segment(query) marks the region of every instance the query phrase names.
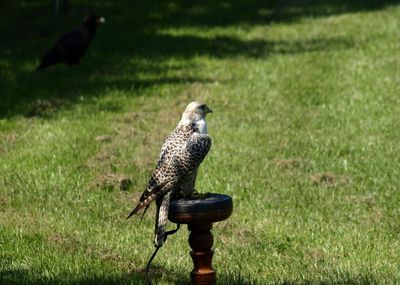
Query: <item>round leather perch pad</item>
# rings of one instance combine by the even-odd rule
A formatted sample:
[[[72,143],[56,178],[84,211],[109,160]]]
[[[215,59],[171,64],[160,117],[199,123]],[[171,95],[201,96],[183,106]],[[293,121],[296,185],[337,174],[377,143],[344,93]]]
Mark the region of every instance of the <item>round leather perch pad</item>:
[[[228,195],[212,193],[206,193],[203,198],[191,199],[179,199],[171,201],[169,211],[169,219],[171,222],[183,224],[202,223],[211,223],[221,221],[226,219],[232,214],[233,205],[232,198]]]

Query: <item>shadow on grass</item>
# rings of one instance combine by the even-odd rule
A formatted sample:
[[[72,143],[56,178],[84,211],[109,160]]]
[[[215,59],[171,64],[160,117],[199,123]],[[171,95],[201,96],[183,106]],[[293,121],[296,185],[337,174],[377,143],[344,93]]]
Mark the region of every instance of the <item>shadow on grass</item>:
[[[71,276],[62,276],[54,278],[38,278],[32,277],[31,273],[27,270],[11,270],[9,271],[0,271],[0,284],[15,285],[29,284],[36,285],[41,285],[64,284],[72,285],[85,284],[85,285],[94,284],[98,285],[100,284],[117,285],[130,284],[134,285],[147,284],[145,278],[139,274],[127,274],[124,276],[99,276],[83,278],[79,276],[75,278]]]
[[[246,277],[242,275],[237,273],[229,274],[223,274],[217,273],[217,285],[263,285],[267,284],[274,285],[346,285],[361,285],[378,284],[378,283],[373,276],[366,276],[344,277],[339,277],[335,280],[303,280],[299,281],[293,280],[288,280],[273,282],[257,281],[257,276]],[[175,285],[191,285],[189,278],[182,276],[178,279],[182,281],[175,281]]]
[[[137,285],[144,284],[148,284],[142,272],[128,273],[122,276],[105,276],[83,277],[61,276],[57,278],[38,278],[32,277],[31,273],[27,270],[11,270],[9,271],[0,271],[0,283],[10,285],[33,284],[41,285],[60,284],[110,284],[108,285],[127,284]],[[339,273],[330,279],[324,280],[286,280],[274,282],[268,282],[268,284],[275,285],[337,285],[341,284],[354,285],[359,285],[378,284],[377,280],[372,276],[355,275],[347,273]],[[244,276],[239,273],[217,273],[217,285],[262,285],[266,282],[258,281],[256,276]],[[190,285],[190,273],[173,273],[163,272],[163,282],[168,282],[169,284],[184,285]],[[150,274],[150,281],[154,284],[160,283],[160,274]]]
[[[239,57],[250,58],[264,58],[276,54],[294,54],[322,50],[333,50],[350,48],[354,44],[350,38],[319,38],[308,40],[295,41],[291,40],[273,41],[265,39],[245,40],[231,36],[203,37],[195,34],[175,35],[159,32],[171,28],[207,28],[233,26],[249,27],[253,25],[267,25],[273,22],[293,22],[305,17],[319,17],[351,12],[375,10],[397,2],[393,0],[357,0],[353,1],[337,0],[277,0],[263,1],[259,0],[215,1],[130,1],[126,0],[112,1],[72,1],[69,15],[54,17],[48,0],[34,0],[27,2],[5,0],[0,17],[0,34],[2,38],[0,68],[0,118],[19,116],[41,116],[41,104],[53,110],[81,102],[82,94],[88,99],[102,96],[106,90],[117,90],[126,92],[132,96],[140,96],[143,89],[165,84],[178,85],[212,82],[219,79],[204,78],[188,74],[188,70],[196,70],[196,65],[189,61],[197,56],[206,56],[219,59]],[[107,18],[107,24],[99,28],[96,38],[79,66],[73,67],[58,66],[40,73],[31,72],[38,60],[53,43],[60,34],[78,25],[83,15],[93,11]],[[167,62],[172,58],[178,62],[174,67]],[[165,73],[172,69],[176,75],[167,77]]]

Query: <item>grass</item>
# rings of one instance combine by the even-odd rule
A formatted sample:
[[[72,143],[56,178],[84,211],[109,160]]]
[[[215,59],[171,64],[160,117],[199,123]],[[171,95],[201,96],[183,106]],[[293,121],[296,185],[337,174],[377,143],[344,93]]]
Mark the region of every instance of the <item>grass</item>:
[[[400,284],[399,169],[400,165],[399,126],[400,100],[398,35],[400,10],[394,1],[288,1],[247,1],[187,3],[183,1],[72,1],[70,14],[54,18],[47,0],[14,1],[6,0],[0,12],[0,32],[2,36],[0,72],[0,284],[145,284],[142,271],[152,251],[153,207],[140,225],[139,218],[126,221],[125,217],[140,195],[157,158],[163,140],[176,123],[187,103],[194,100],[204,101],[215,111],[207,122],[214,144],[200,171],[197,188],[204,192],[226,193],[234,198],[234,212],[231,218],[214,226],[215,248],[214,266],[218,273],[218,284]],[[38,59],[61,32],[77,25],[84,14],[93,11],[106,17],[107,24],[101,27],[81,65],[73,68],[58,66],[40,73],[32,73]],[[186,284],[191,270],[186,228],[170,238],[154,261],[153,280],[158,284]],[[120,177],[131,181],[128,191],[120,191]]]

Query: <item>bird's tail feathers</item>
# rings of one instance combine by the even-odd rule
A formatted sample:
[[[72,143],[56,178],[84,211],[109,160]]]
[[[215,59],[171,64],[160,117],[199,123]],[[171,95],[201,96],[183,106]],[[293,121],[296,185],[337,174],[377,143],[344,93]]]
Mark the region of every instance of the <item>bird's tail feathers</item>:
[[[155,238],[154,243],[156,247],[161,247],[164,243],[166,238],[165,233],[166,226],[168,219],[168,215],[170,202],[171,192],[167,192],[169,193],[166,193],[157,210],[156,221]]]
[[[36,69],[36,71],[38,71],[61,62],[65,59],[63,54],[55,47],[54,47],[48,51],[41,60],[39,65]]]
[[[144,216],[148,209],[150,205],[147,205],[144,210],[142,214],[140,220],[140,224],[142,221]]]
[[[138,204],[130,213],[127,218],[128,219],[135,214],[140,210],[146,207],[145,212],[144,211],[143,216],[146,211],[147,211],[147,207],[148,208],[150,203],[158,197],[157,193],[155,193],[149,196],[143,201]]]
[[[161,185],[157,185],[153,184],[149,185],[141,196],[139,204],[131,211],[127,218],[128,219],[133,215],[137,213],[141,209],[145,208],[145,212],[143,214],[147,211],[148,208],[150,203],[159,197],[160,195],[164,195],[171,187],[171,185],[175,182],[173,181],[167,181]]]

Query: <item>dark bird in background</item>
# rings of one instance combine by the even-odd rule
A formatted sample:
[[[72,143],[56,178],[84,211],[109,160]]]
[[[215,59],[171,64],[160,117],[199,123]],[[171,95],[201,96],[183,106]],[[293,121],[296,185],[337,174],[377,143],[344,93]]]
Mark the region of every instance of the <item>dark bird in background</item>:
[[[52,48],[45,54],[36,70],[40,70],[58,63],[65,63],[69,65],[74,65],[79,63],[82,57],[85,53],[87,49],[90,45],[95,35],[97,28],[101,23],[105,23],[105,18],[95,15],[89,15],[84,18],[82,25],[78,28],[66,33],[60,37]]]

